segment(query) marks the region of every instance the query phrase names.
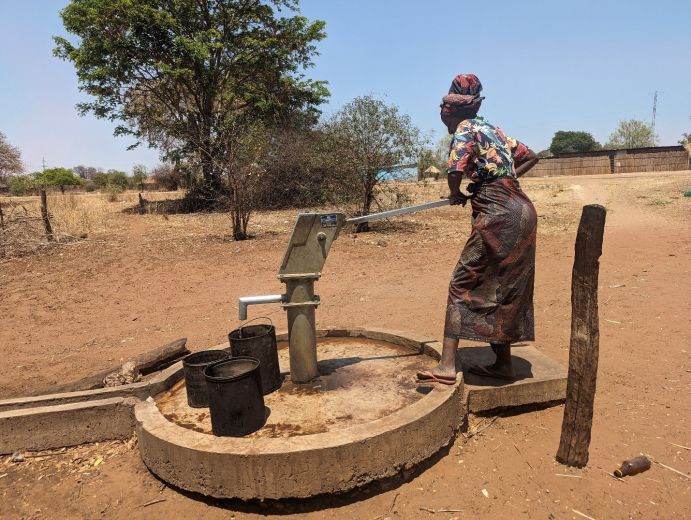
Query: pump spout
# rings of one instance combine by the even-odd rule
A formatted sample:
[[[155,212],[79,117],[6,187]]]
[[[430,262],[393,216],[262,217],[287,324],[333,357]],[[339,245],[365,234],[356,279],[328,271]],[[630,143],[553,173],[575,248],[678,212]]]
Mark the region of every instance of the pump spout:
[[[273,303],[280,303],[284,302],[284,295],[265,295],[263,296],[248,296],[239,298],[239,318],[242,322],[247,319],[247,309],[249,305],[253,305]]]

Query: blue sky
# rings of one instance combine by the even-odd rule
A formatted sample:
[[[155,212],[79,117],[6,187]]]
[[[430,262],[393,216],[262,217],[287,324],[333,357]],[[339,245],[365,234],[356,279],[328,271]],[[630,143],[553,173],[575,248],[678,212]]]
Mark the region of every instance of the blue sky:
[[[319,44],[320,54],[309,76],[330,81],[331,100],[323,109],[328,114],[355,96],[372,93],[398,105],[421,129],[440,137],[443,131],[438,115],[438,104],[456,72],[475,72],[484,84],[484,116],[537,151],[547,147],[555,130],[586,130],[603,143],[620,120],[634,117],[650,121],[654,91],[658,91],[657,131],[661,144],[676,144],[682,132],[691,132],[691,0],[660,0],[654,3],[635,0],[543,0],[478,2],[430,0],[302,0],[302,14],[327,21],[327,39]],[[63,32],[58,13],[67,0],[0,0],[0,130],[21,150],[28,170],[39,169],[43,157],[49,166],[73,166],[81,164],[129,171],[137,162],[154,167],[159,155],[149,148],[126,151],[132,140],[112,137],[113,124],[78,115],[74,107],[81,99],[72,65],[52,58],[52,36]]]

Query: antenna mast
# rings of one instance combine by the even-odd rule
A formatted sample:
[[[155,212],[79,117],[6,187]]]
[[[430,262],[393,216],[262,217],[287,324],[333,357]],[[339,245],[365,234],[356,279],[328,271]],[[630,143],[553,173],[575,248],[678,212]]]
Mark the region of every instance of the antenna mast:
[[[652,120],[651,125],[652,137],[651,135],[652,146],[655,146],[655,142],[656,138],[655,137],[656,115],[656,111],[658,95],[658,91],[656,90],[654,94],[654,98],[652,112]]]

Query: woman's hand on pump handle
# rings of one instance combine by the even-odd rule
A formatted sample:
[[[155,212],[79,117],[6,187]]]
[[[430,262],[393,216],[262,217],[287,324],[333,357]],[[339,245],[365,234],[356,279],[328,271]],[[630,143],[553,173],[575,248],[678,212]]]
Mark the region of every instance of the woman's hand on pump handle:
[[[457,192],[453,192],[449,195],[448,199],[450,200],[450,205],[459,205],[464,206],[468,200],[470,198],[461,192],[459,191]]]

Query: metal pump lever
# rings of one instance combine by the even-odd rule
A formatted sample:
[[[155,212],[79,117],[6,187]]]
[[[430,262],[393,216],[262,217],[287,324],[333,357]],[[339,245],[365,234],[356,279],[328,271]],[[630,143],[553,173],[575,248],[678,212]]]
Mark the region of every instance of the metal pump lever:
[[[346,219],[345,224],[356,224],[397,216],[428,209],[445,206],[450,204],[450,200],[448,198],[444,198],[438,200],[392,210]]]

